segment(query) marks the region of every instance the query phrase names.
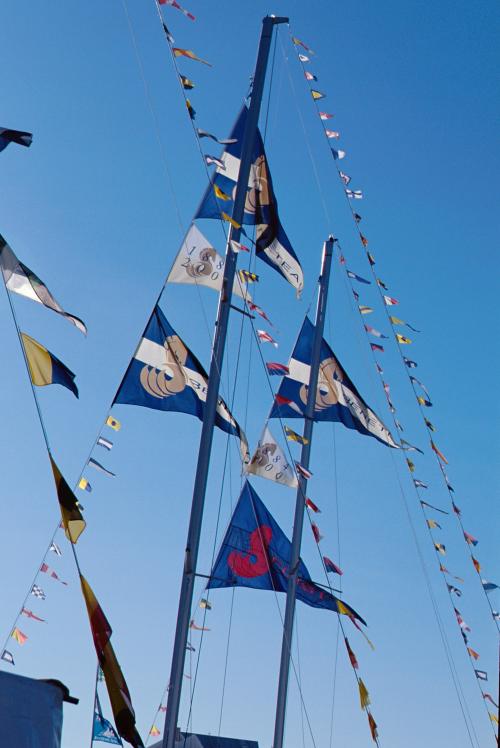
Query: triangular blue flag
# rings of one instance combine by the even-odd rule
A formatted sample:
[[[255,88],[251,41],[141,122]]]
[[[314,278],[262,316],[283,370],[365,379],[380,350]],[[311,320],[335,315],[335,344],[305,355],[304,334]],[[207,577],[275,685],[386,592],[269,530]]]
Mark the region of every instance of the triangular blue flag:
[[[94,713],[92,740],[94,741],[98,741],[110,744],[123,745],[122,741],[114,728],[110,722],[104,718],[101,711],[99,702],[97,702],[97,708]]]
[[[256,255],[278,272],[297,289],[297,296],[301,293],[303,286],[303,273],[300,263],[284,230],[278,215],[278,207],[272,184],[272,180],[261,134],[257,129],[253,150],[251,167],[243,221],[244,224],[256,225]],[[222,154],[211,184],[207,188],[197,212],[194,218],[220,218],[222,213],[231,215],[234,204],[235,187],[239,172],[242,144],[248,111],[247,107],[243,107],[231,133],[231,139],[237,141],[228,145]],[[214,184],[218,189],[216,195]]]
[[[372,436],[391,447],[397,447],[388,429],[364,401],[324,338],[321,345],[319,374],[314,416],[314,421],[333,421],[343,423],[347,428],[354,429],[363,434]],[[289,374],[283,378],[270,414],[270,418],[296,418],[303,417],[306,407],[314,330],[314,326],[306,316],[289,364]]]
[[[246,482],[241,493],[230,524],[216,560],[207,588],[216,588],[242,586],[257,589],[287,592],[291,549],[291,544],[250,484]],[[312,581],[305,564],[300,560],[298,568],[298,578],[296,598],[310,606],[339,612],[336,597]],[[341,603],[352,616],[365,623],[361,617],[345,603]]]
[[[208,376],[198,359],[194,356],[168,322],[159,306],[155,306],[137,349],[114,399],[114,403],[132,404],[154,409],[187,413],[203,419],[208,381]],[[216,425],[227,433],[237,436],[240,440],[240,447],[245,461],[249,459],[247,441],[244,433],[235,420],[225,402],[219,397],[216,416]]]

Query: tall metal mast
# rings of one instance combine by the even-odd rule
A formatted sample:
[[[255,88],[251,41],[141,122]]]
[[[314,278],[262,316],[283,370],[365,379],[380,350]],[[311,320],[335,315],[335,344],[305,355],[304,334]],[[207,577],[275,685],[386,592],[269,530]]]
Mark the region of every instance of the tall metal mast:
[[[307,479],[299,474],[298,481],[290,563],[290,573],[288,584],[281,656],[273,748],[283,748],[285,718],[295,607],[296,598],[297,574],[299,565],[307,483]],[[321,346],[323,335],[334,239],[331,235],[324,244],[315,325],[305,417],[304,435],[306,442],[302,447],[300,464],[308,470],[309,465],[320,362]]]
[[[240,165],[232,218],[234,222],[230,229],[226,248],[224,274],[219,300],[200,443],[185,556],[171,668],[164,735],[162,748],[174,748],[179,710],[195,578],[205,497],[219,389],[234,279],[236,270],[237,254],[232,247],[232,241],[239,241],[241,232],[254,144],[264,87],[266,71],[274,25],[288,22],[288,18],[268,16],[263,19],[261,35],[246,126],[242,146]]]

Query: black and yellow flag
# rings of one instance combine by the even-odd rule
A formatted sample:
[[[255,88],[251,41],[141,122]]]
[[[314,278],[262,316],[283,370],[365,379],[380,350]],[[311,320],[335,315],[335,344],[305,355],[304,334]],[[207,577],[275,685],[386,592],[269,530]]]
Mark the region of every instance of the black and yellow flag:
[[[179,77],[182,85],[185,90],[189,90],[193,89],[195,85],[194,82],[185,76],[179,73]]]
[[[76,497],[59,470],[51,455],[50,457],[51,465],[54,476],[63,524],[67,538],[75,545],[79,537],[86,527],[86,523],[80,511]]]

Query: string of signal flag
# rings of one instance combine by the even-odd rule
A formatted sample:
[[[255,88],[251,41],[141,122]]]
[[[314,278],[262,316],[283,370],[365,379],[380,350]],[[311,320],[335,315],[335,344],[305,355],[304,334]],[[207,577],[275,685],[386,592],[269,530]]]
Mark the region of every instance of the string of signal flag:
[[[362,217],[353,207],[353,202],[364,199],[363,191],[359,189],[354,190],[349,187],[352,178],[339,168],[338,161],[345,158],[347,152],[330,147],[337,172],[375,285],[381,298],[407,376],[419,408],[419,412],[428,435],[430,447],[438,465],[449,497],[453,513],[459,522],[460,530],[475,570],[480,579],[481,585],[497,629],[500,616],[493,608],[487,593],[499,588],[496,584],[481,577],[481,565],[472,552],[478,541],[464,529],[461,517],[461,512],[454,499],[454,492],[445,470],[448,460],[434,442],[435,427],[426,414],[426,409],[433,406],[425,385],[409,372],[419,365],[403,353],[402,347],[412,344],[413,340],[397,331],[397,326],[405,326],[416,333],[420,332],[411,324],[389,313],[388,308],[399,304],[398,300],[383,292],[389,290],[386,284],[376,273],[374,255],[368,250],[369,242],[359,227]],[[493,728],[498,722],[498,717],[487,708],[486,700],[496,705],[491,696],[483,690],[481,683],[487,680],[487,673],[473,666],[480,656],[468,643],[467,632],[471,630],[465,623],[454,602],[452,595],[461,596],[461,590],[446,579],[446,574],[458,581],[463,581],[450,573],[438,558],[446,554],[446,546],[435,539],[432,530],[441,528],[438,522],[426,515],[425,508],[433,508],[421,498],[419,491],[429,487],[421,479],[414,477],[415,463],[407,456],[405,463],[416,491],[439,565],[460,631]],[[348,269],[342,251],[339,260],[345,271],[372,353],[384,353],[383,344],[371,342],[369,335],[382,339],[389,339],[386,335],[364,322],[364,316],[373,313],[373,308],[360,302],[360,295],[354,286],[354,282],[365,285],[371,285],[370,281]],[[318,102],[327,96],[323,93],[310,87],[311,97],[315,103],[317,113],[328,141],[340,138],[340,132],[329,129],[325,123],[333,118],[333,114],[319,110]],[[310,62],[311,49],[295,36],[291,38],[306,80],[317,82],[317,76],[305,68],[305,64]],[[396,410],[390,396],[390,388],[383,378],[383,368],[374,356],[376,369],[396,427],[400,433],[404,429],[396,417]],[[400,437],[401,448],[406,452],[411,451],[424,452]]]

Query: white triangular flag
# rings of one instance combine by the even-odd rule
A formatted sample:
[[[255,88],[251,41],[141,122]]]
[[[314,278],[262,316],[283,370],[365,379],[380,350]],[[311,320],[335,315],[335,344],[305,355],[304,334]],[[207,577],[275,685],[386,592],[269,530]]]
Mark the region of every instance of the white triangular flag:
[[[264,429],[255,452],[249,464],[245,467],[244,472],[247,474],[253,474],[273,481],[292,488],[296,488],[298,484],[297,478],[294,470],[287,459],[283,451],[272,435],[267,425]]]
[[[211,245],[211,244],[193,223],[190,228],[185,238],[168,276],[167,282],[201,285],[220,291],[224,272],[225,261]],[[233,294],[251,300],[245,283],[237,274],[233,284]]]

